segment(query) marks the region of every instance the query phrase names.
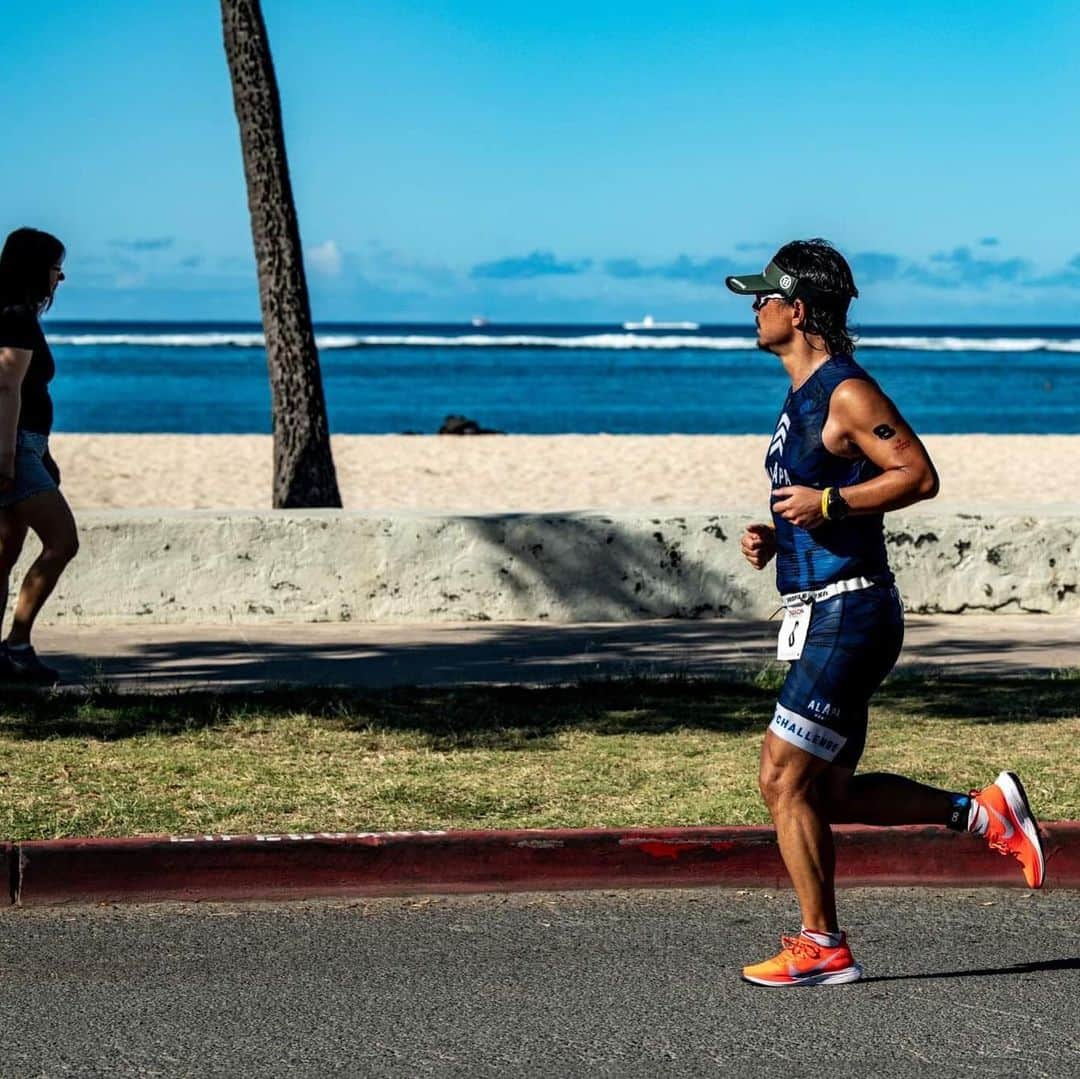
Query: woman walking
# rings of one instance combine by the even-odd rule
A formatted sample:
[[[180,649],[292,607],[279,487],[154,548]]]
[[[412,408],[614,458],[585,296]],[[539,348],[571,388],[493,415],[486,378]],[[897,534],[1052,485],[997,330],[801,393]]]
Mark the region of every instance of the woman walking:
[[[64,279],[62,266],[66,251],[58,239],[40,230],[22,228],[10,233],[0,254],[0,620],[6,614],[10,577],[28,531],[34,531],[43,548],[26,574],[17,598],[10,630],[0,649],[0,680],[53,685],[59,673],[41,662],[31,645],[31,634],[36,618],[63,571],[78,551],[77,529],[71,510],[59,489],[59,471],[49,453],[48,440],[54,417],[48,386],[56,371],[53,359],[38,319],[51,306],[57,287]]]

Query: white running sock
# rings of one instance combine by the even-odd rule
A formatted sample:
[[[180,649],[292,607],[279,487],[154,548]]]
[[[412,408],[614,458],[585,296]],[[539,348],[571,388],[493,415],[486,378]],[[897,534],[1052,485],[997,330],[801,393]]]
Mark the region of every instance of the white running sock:
[[[815,931],[802,927],[801,930],[802,935],[819,945],[825,947],[839,947],[843,939],[843,933],[838,931],[834,933]]]

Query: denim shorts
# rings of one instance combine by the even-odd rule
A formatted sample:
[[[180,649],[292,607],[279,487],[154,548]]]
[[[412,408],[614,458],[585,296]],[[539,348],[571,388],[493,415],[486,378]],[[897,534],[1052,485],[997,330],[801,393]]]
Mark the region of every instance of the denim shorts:
[[[17,433],[14,487],[10,490],[0,494],[0,508],[6,508],[44,491],[57,490],[59,485],[44,464],[44,458],[48,451],[48,436],[35,432],[19,429]]]
[[[837,595],[813,605],[810,625],[801,658],[793,662],[779,695],[775,713],[769,729],[777,736],[820,758],[854,770],[865,748],[869,699],[893,667],[900,653],[904,634],[903,605],[896,587],[877,584],[869,588]]]

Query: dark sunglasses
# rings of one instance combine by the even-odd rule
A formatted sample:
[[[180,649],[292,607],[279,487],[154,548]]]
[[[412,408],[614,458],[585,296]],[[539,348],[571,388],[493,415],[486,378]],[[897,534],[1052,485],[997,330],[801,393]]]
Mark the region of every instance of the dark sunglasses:
[[[770,300],[777,299],[787,302],[787,298],[782,293],[772,293],[770,294],[757,295],[752,303],[752,309],[756,312],[764,308]]]

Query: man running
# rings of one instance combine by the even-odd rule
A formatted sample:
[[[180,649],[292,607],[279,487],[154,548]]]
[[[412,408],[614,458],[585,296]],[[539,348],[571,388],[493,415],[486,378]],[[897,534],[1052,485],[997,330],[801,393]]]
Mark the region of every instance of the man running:
[[[832,823],[857,822],[879,826],[930,823],[983,835],[993,849],[1018,858],[1029,887],[1041,887],[1045,867],[1037,828],[1018,777],[1005,771],[990,785],[969,795],[940,790],[889,773],[854,774],[865,745],[869,699],[896,662],[903,640],[903,609],[884,550],[883,514],[935,496],[940,482],[923,444],[879,386],[853,359],[854,345],[847,327],[847,307],[858,294],[847,260],[824,240],[790,242],[779,250],[762,274],[727,277],[728,289],[753,298],[759,348],[778,356],[792,382],[764,462],[772,485],[772,523],[749,525],[741,540],[743,555],[759,571],[776,556],[778,587],[785,609],[777,656],[792,663],[763,743],[758,784],[776,827],[778,845],[799,901],[802,932],[784,938],[778,956],[742,969],[747,981],[773,987],[852,982],[862,975],[836,918]]]

